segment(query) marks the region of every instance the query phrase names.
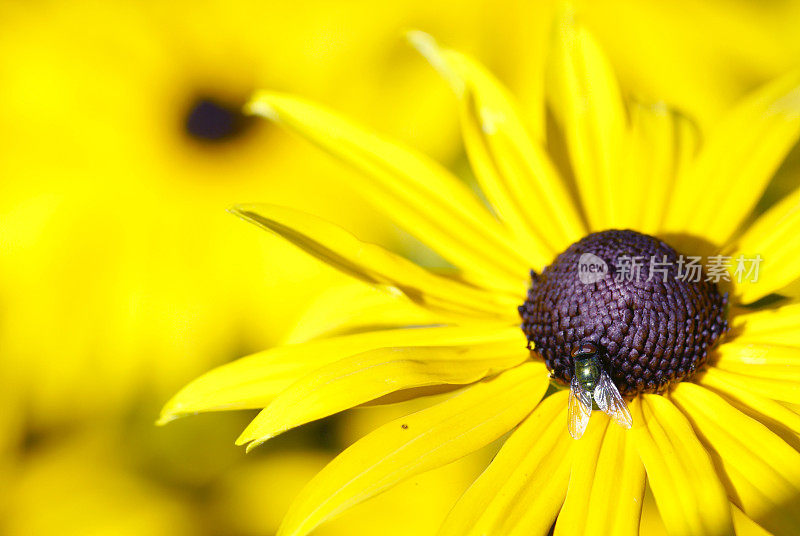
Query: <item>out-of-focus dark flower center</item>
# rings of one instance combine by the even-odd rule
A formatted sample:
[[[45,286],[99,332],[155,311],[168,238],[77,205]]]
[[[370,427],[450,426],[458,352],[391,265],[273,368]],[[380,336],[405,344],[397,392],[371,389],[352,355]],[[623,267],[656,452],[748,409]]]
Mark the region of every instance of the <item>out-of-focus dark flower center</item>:
[[[199,98],[193,102],[185,117],[184,128],[188,135],[194,139],[206,142],[224,142],[241,136],[251,125],[251,118],[243,115],[239,107],[225,104],[210,98]]]
[[[523,331],[556,379],[568,384],[575,370],[571,352],[583,343],[593,342],[602,349],[601,360],[623,396],[645,392],[663,392],[673,383],[686,379],[705,363],[710,349],[727,329],[725,308],[727,297],[720,294],[715,283],[708,281],[705,273],[687,270],[687,261],[665,243],[653,237],[632,231],[611,230],[591,234],[570,246],[539,274],[531,272],[531,284],[525,303],[519,307]]]

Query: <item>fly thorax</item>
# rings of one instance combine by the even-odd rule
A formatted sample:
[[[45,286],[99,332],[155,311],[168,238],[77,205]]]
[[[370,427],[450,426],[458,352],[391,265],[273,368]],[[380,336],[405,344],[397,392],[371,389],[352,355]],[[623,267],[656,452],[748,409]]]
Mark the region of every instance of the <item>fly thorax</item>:
[[[574,372],[579,382],[584,389],[591,391],[595,388],[601,371],[599,366],[594,358],[589,358],[585,359],[575,359]]]

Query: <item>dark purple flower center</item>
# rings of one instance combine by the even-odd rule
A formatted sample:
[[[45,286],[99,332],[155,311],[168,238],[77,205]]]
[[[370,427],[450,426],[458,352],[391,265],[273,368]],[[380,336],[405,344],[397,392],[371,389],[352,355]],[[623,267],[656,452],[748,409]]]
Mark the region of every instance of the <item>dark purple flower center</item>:
[[[238,138],[247,131],[253,122],[253,118],[245,116],[240,110],[241,106],[227,104],[213,98],[199,98],[193,102],[184,119],[184,127],[187,134],[192,138],[201,142],[214,143],[219,143]]]
[[[671,384],[688,378],[706,362],[709,351],[727,329],[726,309],[727,295],[722,295],[701,269],[691,270],[691,262],[660,240],[634,231],[610,230],[591,234],[570,246],[539,274],[531,273],[532,280],[525,303],[519,307],[523,330],[535,351],[541,355],[554,378],[569,385],[574,369],[572,351],[589,341],[599,346],[603,365],[623,395],[642,393],[664,392]]]

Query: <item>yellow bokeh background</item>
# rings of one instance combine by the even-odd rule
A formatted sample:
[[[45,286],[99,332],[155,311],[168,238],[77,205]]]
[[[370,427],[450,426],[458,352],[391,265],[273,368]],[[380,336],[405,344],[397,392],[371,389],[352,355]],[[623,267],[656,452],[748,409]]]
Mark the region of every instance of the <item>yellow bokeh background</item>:
[[[335,221],[367,241],[377,241],[424,262],[437,262],[406,235],[383,220],[348,187],[350,170],[268,123],[248,122],[237,136],[213,142],[187,133],[187,119],[200,100],[212,101],[235,111],[256,88],[278,89],[318,100],[430,155],[463,175],[465,167],[455,105],[446,85],[403,39],[404,32],[415,27],[484,61],[512,89],[531,118],[542,117],[542,73],[555,1],[408,0],[384,4],[362,1],[129,1],[85,2],[0,0],[0,533],[12,535],[66,534],[273,535],[292,497],[334,454],[377,425],[414,408],[413,403],[361,410],[289,433],[246,457],[232,442],[251,414],[203,415],[158,428],[153,425],[161,405],[182,385],[214,366],[283,341],[297,341],[335,331],[339,319],[360,313],[336,307],[354,293],[371,293],[224,211],[234,203],[259,201],[291,205]],[[798,65],[800,2],[610,0],[575,2],[577,12],[609,52],[626,94],[636,99],[665,101],[695,119],[701,127],[711,124],[738,97],[767,80]],[[491,456],[492,448],[412,480],[319,529],[320,535],[432,534],[448,509]],[[773,196],[796,185],[778,180]],[[375,307],[392,297],[369,296]]]

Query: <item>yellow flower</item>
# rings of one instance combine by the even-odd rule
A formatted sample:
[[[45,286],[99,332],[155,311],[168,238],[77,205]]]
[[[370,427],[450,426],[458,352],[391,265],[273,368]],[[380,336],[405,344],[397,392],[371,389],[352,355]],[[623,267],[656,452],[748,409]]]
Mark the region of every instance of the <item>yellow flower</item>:
[[[555,523],[555,534],[638,534],[646,487],[650,491],[669,534],[728,534],[760,526],[776,535],[800,532],[800,331],[800,302],[767,300],[761,308],[743,306],[775,294],[796,297],[800,192],[795,192],[747,227],[745,222],[775,171],[800,134],[800,79],[794,73],[755,91],[701,138],[690,122],[661,105],[647,106],[624,101],[608,61],[590,34],[567,16],[558,22],[548,70],[548,102],[564,138],[569,162],[558,161],[560,140],[540,124],[523,124],[512,97],[487,71],[464,54],[440,48],[425,34],[411,33],[412,42],[444,76],[459,98],[464,142],[481,191],[492,208],[436,163],[299,98],[265,91],[253,98],[248,110],[284,125],[363,172],[356,186],[387,216],[457,267],[456,273],[436,273],[311,215],[278,206],[239,206],[235,213],[279,235],[345,273],[417,305],[400,315],[376,309],[374,323],[386,329],[340,335],[271,349],[218,368],[185,387],[163,409],[162,422],[203,410],[264,408],[237,440],[249,449],[291,428],[363,404],[381,404],[455,390],[453,396],[375,429],[339,455],[301,492],[283,521],[281,536],[306,534],[326,520],[408,478],[452,462],[511,432],[496,457],[450,512],[439,534],[546,534]],[[611,422],[605,413],[594,411],[583,438],[575,442],[567,431],[570,368],[574,364],[546,344],[527,352],[516,306],[526,301],[523,317],[529,343],[537,338],[535,314],[554,315],[561,296],[536,302],[537,277],[549,285],[561,276],[552,268],[583,239],[634,240],[673,252],[658,240],[603,232],[617,227],[656,236],[686,255],[763,256],[758,283],[730,282],[729,312],[720,310],[725,298],[705,280],[686,291],[700,293],[687,320],[686,365],[655,357],[677,354],[678,340],[649,340],[633,364],[650,368],[637,384],[620,368],[609,371],[626,395],[634,423],[630,431]],[[671,309],[660,316],[612,321],[599,343],[614,356],[612,331],[622,327],[675,335]],[[598,284],[569,288],[579,299],[595,299],[603,290]],[[687,296],[666,291],[659,306],[670,307]],[[595,313],[566,311],[566,320],[584,322]],[[578,341],[566,325],[553,337]],[[618,286],[633,295],[638,288]]]

